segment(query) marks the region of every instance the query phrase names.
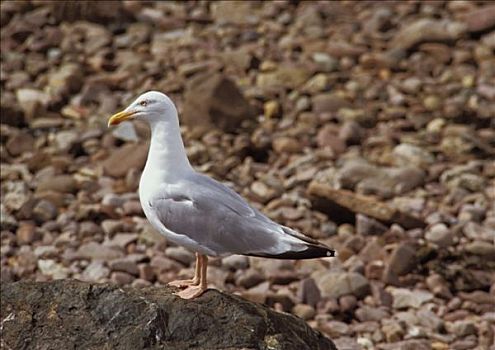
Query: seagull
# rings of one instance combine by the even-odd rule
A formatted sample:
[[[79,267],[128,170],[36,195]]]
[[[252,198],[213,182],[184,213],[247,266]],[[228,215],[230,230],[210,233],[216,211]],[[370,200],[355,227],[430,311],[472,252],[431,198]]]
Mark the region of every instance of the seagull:
[[[124,110],[110,117],[108,127],[116,125],[126,120],[144,120],[149,124],[151,131],[151,141],[147,159],[139,184],[139,195],[142,208],[151,225],[169,241],[196,253],[196,261],[194,279],[172,281],[168,284],[181,289],[175,294],[184,299],[192,299],[198,297],[207,290],[207,270],[208,256],[219,257],[236,254],[250,256],[283,259],[305,259],[335,256],[335,251],[324,245],[288,227],[276,223],[251,206],[237,193],[225,185],[207,176],[195,171],[188,160],[181,135],[177,110],[172,100],[165,94],[155,91],[150,91],[141,95]]]

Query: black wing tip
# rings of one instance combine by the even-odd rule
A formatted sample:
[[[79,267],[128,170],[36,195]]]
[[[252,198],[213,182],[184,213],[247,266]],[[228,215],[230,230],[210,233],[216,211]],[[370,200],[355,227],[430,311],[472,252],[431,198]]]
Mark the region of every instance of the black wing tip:
[[[314,245],[307,245],[307,249],[302,251],[290,251],[279,254],[273,255],[275,254],[249,254],[247,255],[258,257],[270,258],[279,259],[295,259],[293,260],[308,259],[320,258],[329,257],[336,257],[337,253],[336,251],[324,246]]]

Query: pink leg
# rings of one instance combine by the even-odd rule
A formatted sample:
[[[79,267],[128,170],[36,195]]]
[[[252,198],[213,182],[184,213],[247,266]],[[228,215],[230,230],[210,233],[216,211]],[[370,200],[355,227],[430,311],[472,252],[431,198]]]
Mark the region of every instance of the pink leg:
[[[194,277],[193,279],[179,280],[172,281],[167,284],[170,286],[181,288],[186,288],[186,287],[199,285],[200,279],[200,254],[196,253],[196,257],[195,272]]]
[[[199,296],[204,293],[207,289],[207,270],[208,256],[199,254],[199,263],[200,267],[199,280],[199,285],[192,285],[181,291],[176,293],[175,294],[184,299],[193,299]]]

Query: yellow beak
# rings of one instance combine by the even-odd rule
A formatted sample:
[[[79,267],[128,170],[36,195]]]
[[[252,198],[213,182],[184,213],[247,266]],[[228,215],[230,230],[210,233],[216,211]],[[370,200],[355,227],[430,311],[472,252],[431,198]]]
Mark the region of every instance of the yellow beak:
[[[121,111],[111,116],[108,122],[108,127],[115,125],[117,125],[122,122],[131,118],[136,112],[132,111]]]

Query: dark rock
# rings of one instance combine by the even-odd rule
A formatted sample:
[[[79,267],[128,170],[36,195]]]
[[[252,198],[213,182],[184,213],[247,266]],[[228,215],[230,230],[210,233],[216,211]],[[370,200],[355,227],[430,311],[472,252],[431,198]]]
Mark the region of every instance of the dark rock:
[[[339,298],[339,304],[342,312],[352,312],[357,306],[357,299],[355,296],[351,295],[346,295]]]
[[[248,269],[247,271],[243,272],[239,276],[236,280],[236,284],[237,284],[247,289],[251,288],[259,284],[265,280],[264,276],[258,271],[254,269]]]
[[[364,131],[358,123],[354,121],[346,121],[342,126],[339,131],[339,138],[346,142],[349,146],[350,145],[360,144],[362,139],[364,135]]]
[[[366,215],[358,214],[356,216],[356,232],[361,235],[370,235],[374,234],[379,235],[387,231],[387,227],[375,219],[369,218]]]
[[[14,94],[9,94],[4,90],[0,98],[0,113],[2,117],[1,120],[2,124],[5,124],[13,126],[19,126],[25,123],[24,114],[19,105]]]
[[[130,284],[134,281],[135,277],[130,274],[125,272],[117,271],[112,273],[110,278],[113,283],[115,283],[121,286]]]
[[[1,287],[1,317],[4,321],[2,332],[3,343],[10,348],[60,348],[171,349],[237,349],[245,348],[262,349],[336,349],[333,343],[311,328],[301,320],[289,315],[280,314],[260,305],[252,303],[237,297],[210,290],[196,300],[183,300],[171,293],[171,289],[166,287],[127,288],[123,290],[116,286],[101,284],[91,284],[70,280],[61,280],[47,283],[25,282],[3,283]]]
[[[35,221],[40,223],[48,221],[54,219],[57,215],[57,209],[50,201],[46,200],[41,200],[34,206],[32,214]]]
[[[110,19],[118,18],[123,15],[122,10],[123,4],[117,2],[107,1],[103,1],[94,4],[86,3],[70,2],[57,4],[53,3],[49,3],[49,5],[53,14],[58,21],[74,21],[80,19],[84,19],[90,21],[106,21]]]
[[[48,177],[39,182],[37,188],[37,192],[49,191],[53,191],[63,193],[74,193],[77,189],[77,184],[74,178],[70,175],[58,175],[54,176]]]
[[[207,73],[198,76],[191,80],[186,88],[184,106],[184,111],[181,120],[184,124],[201,133],[216,127],[226,131],[233,131],[240,125],[243,120],[249,119],[254,116],[254,111],[234,83],[221,74],[217,73]]]
[[[390,284],[398,284],[398,277],[408,273],[416,266],[417,259],[416,255],[416,251],[415,247],[411,244],[406,242],[400,244],[395,248],[387,262],[383,275],[383,282]]]
[[[249,258],[245,256],[237,255],[232,255],[226,257],[222,259],[222,266],[223,266],[231,270],[243,270],[248,268],[249,266]]]
[[[7,142],[5,146],[9,153],[13,156],[18,156],[25,152],[33,150],[35,140],[29,133],[19,132],[12,136]]]
[[[29,222],[25,222],[20,224],[18,229],[17,230],[16,234],[18,243],[21,244],[29,244],[36,240],[37,238],[36,227],[33,223]]]
[[[109,262],[109,267],[114,271],[126,272],[127,273],[131,275],[139,275],[140,271],[139,271],[137,263],[131,259],[127,258],[119,258]]]
[[[318,113],[331,112],[329,113],[336,112],[342,108],[348,108],[352,106],[349,101],[342,97],[332,93],[327,94],[322,94],[314,96],[312,100],[313,111],[318,114]]]
[[[139,275],[140,279],[151,282],[153,282],[156,276],[155,277],[155,273],[152,267],[148,264],[140,264],[138,265]]]
[[[298,296],[301,300],[304,303],[312,306],[316,306],[321,299],[321,294],[319,289],[315,282],[313,278],[307,278],[301,281],[300,286],[298,290]]]

